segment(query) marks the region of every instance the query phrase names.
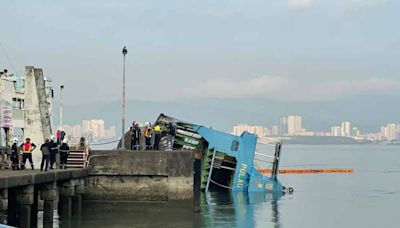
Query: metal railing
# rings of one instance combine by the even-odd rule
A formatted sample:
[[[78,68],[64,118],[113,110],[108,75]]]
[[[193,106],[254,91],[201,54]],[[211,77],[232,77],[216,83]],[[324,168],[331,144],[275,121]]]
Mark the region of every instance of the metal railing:
[[[265,148],[261,149],[257,147],[254,157],[253,162],[253,164],[257,170],[271,170],[271,177],[277,176],[279,167],[279,161],[281,150],[282,142],[278,140],[262,137],[264,138],[258,138],[257,143],[258,144],[267,146],[271,147],[271,151],[270,151],[266,149]]]

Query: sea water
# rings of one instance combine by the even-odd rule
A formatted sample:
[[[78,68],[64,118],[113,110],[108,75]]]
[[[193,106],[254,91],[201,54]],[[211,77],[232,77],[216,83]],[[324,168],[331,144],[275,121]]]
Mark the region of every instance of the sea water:
[[[337,168],[354,169],[354,173],[288,174],[280,174],[279,178],[283,184],[294,188],[293,194],[280,195],[276,194],[210,193],[202,195],[201,213],[192,213],[189,202],[141,203],[118,203],[84,202],[82,215],[71,219],[55,218],[55,227],[214,227],[305,227],[309,228],[330,227],[334,228],[353,227],[400,227],[400,146],[370,145],[284,145],[281,158],[281,169],[312,169]]]

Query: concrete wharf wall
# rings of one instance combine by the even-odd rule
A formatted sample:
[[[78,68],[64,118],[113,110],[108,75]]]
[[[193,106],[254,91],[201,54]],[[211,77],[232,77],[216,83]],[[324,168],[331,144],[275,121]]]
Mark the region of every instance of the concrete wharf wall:
[[[90,156],[89,165],[89,175],[86,182],[84,200],[103,200],[144,201],[155,201],[178,200],[192,199],[193,195],[193,159],[191,151],[142,151],[120,150],[111,150],[107,151],[92,151]]]

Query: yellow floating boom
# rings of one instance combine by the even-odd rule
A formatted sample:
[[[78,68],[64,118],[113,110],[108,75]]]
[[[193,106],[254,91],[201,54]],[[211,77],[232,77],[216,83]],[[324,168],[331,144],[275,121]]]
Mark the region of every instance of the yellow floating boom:
[[[353,173],[353,169],[280,169],[279,172],[279,174],[303,174],[322,173]],[[264,174],[270,174],[272,171],[268,169],[261,169],[258,171]]]

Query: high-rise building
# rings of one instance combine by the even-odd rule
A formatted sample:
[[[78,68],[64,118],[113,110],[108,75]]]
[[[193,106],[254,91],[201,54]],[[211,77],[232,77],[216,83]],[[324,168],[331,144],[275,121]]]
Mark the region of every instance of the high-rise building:
[[[238,136],[242,134],[245,130],[246,131],[250,133],[255,134],[259,137],[263,137],[264,135],[264,128],[261,126],[253,126],[245,124],[239,124],[233,127],[233,134]]]
[[[71,125],[73,126],[67,125],[63,125],[63,129],[66,133],[68,137],[69,136],[74,138],[78,138],[82,137],[81,126],[79,125]]]
[[[341,136],[346,137],[350,137],[351,135],[351,123],[348,121],[344,121],[346,122],[342,122],[341,125]]]
[[[356,127],[352,127],[351,134],[351,136],[355,136],[356,137],[360,136],[360,130]]]
[[[116,135],[116,128],[115,126],[111,126],[109,129],[105,129],[105,138],[114,138]]]
[[[81,125],[81,129],[83,133],[86,133],[90,131],[91,129],[91,121],[89,120],[82,120]]]
[[[287,119],[287,126],[288,130],[287,134],[292,136],[296,134],[296,132],[298,132],[302,131],[302,117],[297,115],[293,115],[295,116],[288,116]]]
[[[387,127],[381,126],[380,131],[381,138],[382,142],[383,140],[387,140],[388,138],[388,132]]]
[[[387,133],[387,139],[388,141],[392,141],[397,139],[397,128],[396,124],[392,123],[391,123],[386,126],[387,130],[386,129]]]
[[[331,136],[335,136],[336,137],[341,136],[341,127],[339,126],[335,126],[331,127]]]
[[[398,127],[396,127],[397,133],[397,139],[400,139],[400,125],[399,124],[395,125]]]
[[[277,125],[273,125],[271,128],[271,135],[279,135],[279,126]]]
[[[100,119],[94,119],[92,120],[83,120],[82,123],[82,128],[81,128],[83,133],[92,133],[93,138],[103,138],[105,137],[105,133],[104,120]]]
[[[273,133],[271,133],[271,129],[267,128],[264,128],[264,134],[265,136],[269,136]]]
[[[284,135],[288,134],[288,130],[287,117],[283,116],[281,116],[279,122],[279,135]]]

